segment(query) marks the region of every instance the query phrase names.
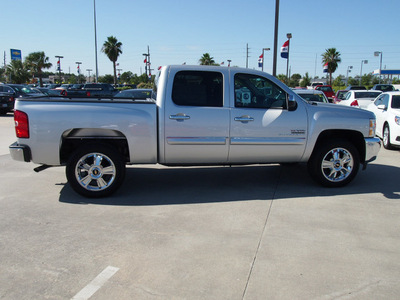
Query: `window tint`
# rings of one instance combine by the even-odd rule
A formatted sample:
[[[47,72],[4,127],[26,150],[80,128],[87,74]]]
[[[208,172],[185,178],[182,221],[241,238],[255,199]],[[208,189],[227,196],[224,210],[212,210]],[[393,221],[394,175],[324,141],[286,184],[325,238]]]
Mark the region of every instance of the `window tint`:
[[[355,92],[355,98],[373,98],[377,97],[380,93],[381,92]]]
[[[383,95],[379,96],[374,102],[374,105],[377,106],[381,105],[383,103],[382,98],[383,100]]]
[[[185,106],[198,106],[223,107],[223,78],[222,74],[218,72],[198,71],[180,71],[175,75],[172,92],[172,99],[175,104]]]
[[[394,108],[400,108],[400,96],[396,95],[394,95],[392,96],[392,100],[391,107]]]
[[[287,96],[285,92],[280,88],[272,82],[265,78],[254,75],[237,73],[235,76],[235,107],[265,108],[286,108],[286,100]]]

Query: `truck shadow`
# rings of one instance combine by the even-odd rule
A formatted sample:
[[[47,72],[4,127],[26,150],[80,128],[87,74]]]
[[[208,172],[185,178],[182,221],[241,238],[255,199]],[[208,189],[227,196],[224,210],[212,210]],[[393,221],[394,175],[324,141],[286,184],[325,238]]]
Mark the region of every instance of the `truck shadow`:
[[[86,198],[76,194],[67,183],[61,191],[59,201],[63,203],[132,206],[172,205],[258,200],[276,200],[307,197],[318,197],[342,195],[366,194],[377,193],[381,194],[388,199],[400,199],[400,186],[397,181],[400,176],[400,168],[386,165],[370,164],[365,172],[360,170],[354,181],[346,187],[338,188],[324,188],[314,182],[309,176],[305,165],[299,164],[290,166],[270,165],[219,167],[176,168],[154,167],[128,167],[124,183],[118,191],[110,197],[95,199]]]

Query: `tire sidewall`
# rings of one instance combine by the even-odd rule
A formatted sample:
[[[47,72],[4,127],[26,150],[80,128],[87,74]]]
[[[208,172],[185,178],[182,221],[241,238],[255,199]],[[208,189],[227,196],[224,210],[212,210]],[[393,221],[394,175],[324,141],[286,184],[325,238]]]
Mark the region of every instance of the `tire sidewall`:
[[[112,147],[107,145],[101,144],[88,144],[82,146],[75,151],[71,156],[67,163],[66,168],[66,176],[70,185],[74,190],[74,191],[83,196],[91,198],[96,198],[108,196],[115,192],[123,182],[125,175],[125,164],[120,154]],[[75,170],[77,164],[81,158],[85,156],[90,153],[98,153],[107,156],[113,163],[115,167],[115,177],[112,183],[106,188],[98,191],[85,189],[76,179]]]
[[[346,140],[333,140],[331,141],[327,141],[322,145],[316,148],[308,163],[308,170],[312,178],[316,181],[322,185],[326,187],[339,187],[344,186],[351,182],[357,174],[360,166],[360,156],[358,151],[354,145]],[[322,163],[324,158],[331,150],[337,148],[342,148],[349,152],[353,158],[353,167],[351,172],[346,178],[341,181],[331,181],[326,178],[323,173],[322,168]]]

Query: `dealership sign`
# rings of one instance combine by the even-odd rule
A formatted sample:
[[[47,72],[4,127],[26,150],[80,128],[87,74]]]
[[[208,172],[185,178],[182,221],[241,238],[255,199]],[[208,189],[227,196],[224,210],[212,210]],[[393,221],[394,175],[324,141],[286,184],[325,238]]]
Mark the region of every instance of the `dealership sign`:
[[[22,60],[21,51],[22,50],[10,49],[11,53],[11,60]]]

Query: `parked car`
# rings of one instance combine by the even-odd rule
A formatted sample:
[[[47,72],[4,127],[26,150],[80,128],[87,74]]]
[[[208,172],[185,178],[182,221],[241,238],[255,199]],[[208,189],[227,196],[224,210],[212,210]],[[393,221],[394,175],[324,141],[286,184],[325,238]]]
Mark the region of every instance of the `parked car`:
[[[333,103],[333,99],[335,95],[334,90],[333,92],[332,86],[328,85],[320,85],[316,87],[315,86],[315,90],[319,90],[323,92],[326,96],[327,97],[329,102],[332,103]]]
[[[0,92],[0,115],[4,115],[8,113],[6,112],[10,112],[13,111],[14,108],[15,98],[12,93]]]
[[[329,101],[326,96],[323,92],[318,90],[314,90],[294,89],[293,91],[296,93],[305,100],[310,101],[318,102],[329,103]]]
[[[366,90],[368,89],[364,86],[362,86],[350,85],[345,88],[346,91],[353,90]]]
[[[372,90],[379,90],[383,92],[394,91],[396,90],[393,85],[389,84],[377,84],[372,87]]]
[[[338,103],[342,100],[346,99],[345,98],[345,96],[348,91],[346,90],[338,90],[333,98],[333,103],[337,104]]]
[[[0,92],[4,92],[13,94],[13,97],[17,98],[20,97],[34,97],[43,96],[43,94],[39,91],[32,88],[26,85],[20,84],[3,84],[1,85],[0,86]]]
[[[399,90],[394,92],[387,92],[383,93],[372,103],[368,105],[367,109],[375,114],[376,118],[376,135],[381,138],[383,142],[383,146],[387,149],[391,149],[395,146],[400,146],[400,94]]]
[[[124,90],[118,93],[113,97],[116,98],[120,98],[137,99],[141,99],[143,100],[151,98],[155,99],[155,97],[153,94],[153,90],[151,89],[127,89],[129,90]]]
[[[368,105],[377,97],[382,93],[381,91],[365,90],[351,90],[346,93],[345,97],[346,98],[342,100],[337,104],[343,105],[361,108],[367,108]]]

